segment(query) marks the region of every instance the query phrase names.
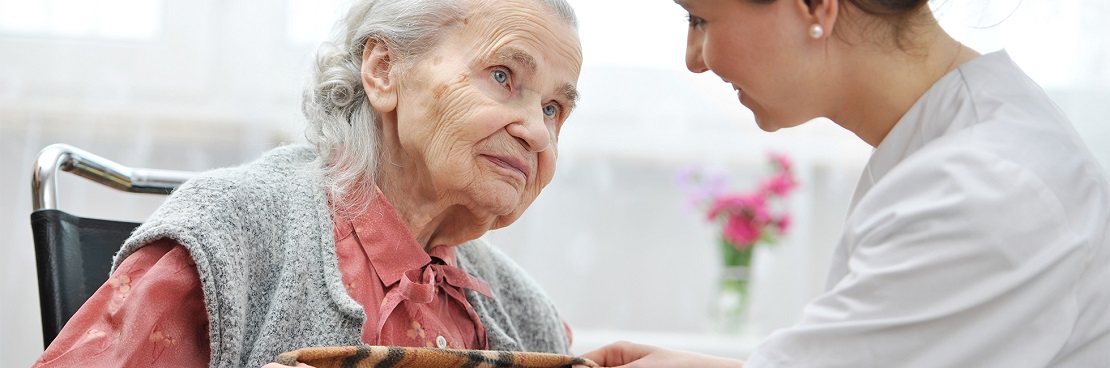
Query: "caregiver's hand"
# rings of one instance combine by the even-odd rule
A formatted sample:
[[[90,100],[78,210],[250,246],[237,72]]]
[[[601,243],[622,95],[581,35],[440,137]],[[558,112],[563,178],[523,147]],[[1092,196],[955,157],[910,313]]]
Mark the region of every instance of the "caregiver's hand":
[[[744,363],[738,360],[714,357],[696,353],[670,350],[652,346],[620,341],[582,355],[604,367],[639,368],[662,367],[691,367],[720,368],[744,368]]]

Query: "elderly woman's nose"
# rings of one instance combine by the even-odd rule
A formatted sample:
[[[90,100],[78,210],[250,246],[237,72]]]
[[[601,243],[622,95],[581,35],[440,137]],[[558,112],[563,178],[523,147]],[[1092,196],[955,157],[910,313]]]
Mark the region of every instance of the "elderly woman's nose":
[[[531,152],[540,152],[548,148],[551,142],[551,132],[546,123],[544,117],[541,106],[531,110],[536,111],[519,115],[520,117],[506,128],[508,132]]]

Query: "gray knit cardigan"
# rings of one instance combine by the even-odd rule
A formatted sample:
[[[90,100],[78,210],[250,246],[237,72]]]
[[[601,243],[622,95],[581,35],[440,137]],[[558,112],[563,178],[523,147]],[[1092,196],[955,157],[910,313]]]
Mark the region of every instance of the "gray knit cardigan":
[[[114,260],[113,269],[140,247],[162,238],[171,238],[188,249],[199,270],[208,317],[212,367],[260,367],[282,352],[310,346],[358,345],[366,314],[344,289],[338,267],[332,223],[314,153],[305,146],[286,146],[272,150],[253,163],[234,168],[214,170],[191,180],[176,190],[154,214],[132,234]],[[457,246],[458,266],[490,285],[494,299],[466,289],[466,296],[487,329],[490,350],[535,351],[567,354],[567,334],[554,306],[535,283],[505,255],[479,239]]]

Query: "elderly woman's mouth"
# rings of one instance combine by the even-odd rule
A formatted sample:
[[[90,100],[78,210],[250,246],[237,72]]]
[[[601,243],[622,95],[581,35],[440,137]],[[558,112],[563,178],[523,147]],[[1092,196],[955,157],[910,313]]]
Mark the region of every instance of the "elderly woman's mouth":
[[[529,176],[530,168],[524,161],[512,156],[504,156],[482,155],[485,158],[489,160],[497,166],[514,173],[519,174],[524,181],[527,181]]]

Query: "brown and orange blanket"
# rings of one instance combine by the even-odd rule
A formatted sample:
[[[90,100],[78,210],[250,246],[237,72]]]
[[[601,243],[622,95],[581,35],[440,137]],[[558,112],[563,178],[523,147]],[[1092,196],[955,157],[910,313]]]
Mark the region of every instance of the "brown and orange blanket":
[[[298,363],[304,363],[317,368],[345,368],[349,367],[368,368],[442,368],[448,367],[499,368],[545,368],[568,367],[579,365],[591,367],[599,367],[596,363],[584,358],[558,354],[504,351],[467,350],[404,347],[362,346],[322,347],[304,348],[280,354],[274,362],[294,367]]]

